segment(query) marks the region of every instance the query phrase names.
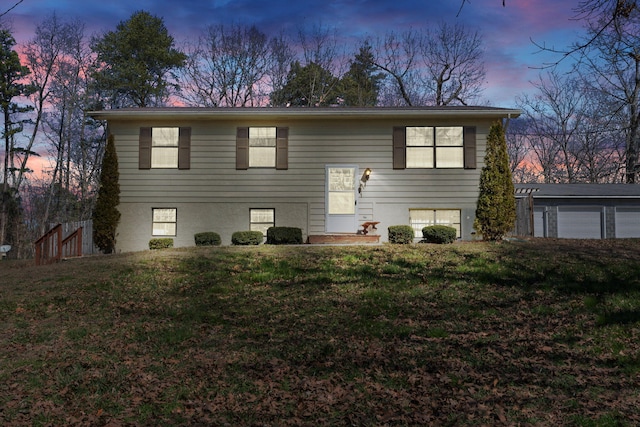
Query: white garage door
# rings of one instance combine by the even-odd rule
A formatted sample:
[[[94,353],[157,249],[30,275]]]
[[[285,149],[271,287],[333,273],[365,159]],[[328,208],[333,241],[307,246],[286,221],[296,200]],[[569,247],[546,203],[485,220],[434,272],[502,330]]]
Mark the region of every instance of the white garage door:
[[[568,207],[562,206],[558,208],[558,237],[563,238],[571,238],[598,239],[603,238],[603,222],[602,218],[604,210],[600,207]]]
[[[636,207],[617,207],[615,219],[616,235],[617,238],[631,238],[640,237],[640,208]]]

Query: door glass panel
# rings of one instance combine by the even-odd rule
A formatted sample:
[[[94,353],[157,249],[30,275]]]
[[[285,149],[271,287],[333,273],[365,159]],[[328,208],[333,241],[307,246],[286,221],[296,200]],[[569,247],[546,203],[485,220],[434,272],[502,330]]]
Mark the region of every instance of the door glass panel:
[[[331,192],[333,193],[329,193],[329,214],[355,214],[355,197],[353,193]]]
[[[354,168],[329,168],[328,171],[329,176],[328,193],[329,214],[355,214],[355,184],[356,180]]]

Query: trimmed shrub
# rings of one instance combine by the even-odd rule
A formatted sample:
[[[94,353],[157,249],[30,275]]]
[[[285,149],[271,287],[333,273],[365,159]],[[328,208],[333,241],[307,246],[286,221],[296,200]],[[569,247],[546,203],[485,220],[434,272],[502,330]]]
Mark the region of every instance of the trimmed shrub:
[[[149,249],[153,250],[158,249],[172,248],[173,246],[174,240],[171,238],[154,238],[149,241]]]
[[[232,243],[235,245],[258,245],[263,242],[263,236],[262,232],[258,231],[237,231],[232,234]]]
[[[203,232],[194,234],[195,246],[217,246],[221,245],[221,238],[219,234],[214,232]]]
[[[423,227],[422,231],[424,242],[428,243],[445,244],[453,243],[457,238],[457,232],[455,228],[447,226],[441,225],[432,225],[434,226]]]
[[[390,243],[399,244],[409,244],[413,242],[415,235],[414,231],[412,227],[408,225],[397,225],[393,226],[388,226],[388,238]]]
[[[282,244],[303,244],[302,235],[302,231],[300,228],[292,227],[270,227],[267,231],[267,238],[266,243],[275,245]]]

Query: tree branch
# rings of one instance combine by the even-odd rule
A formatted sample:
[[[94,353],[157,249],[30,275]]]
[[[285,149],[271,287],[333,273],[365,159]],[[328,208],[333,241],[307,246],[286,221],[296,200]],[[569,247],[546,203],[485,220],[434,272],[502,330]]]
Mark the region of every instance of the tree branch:
[[[0,14],[0,18],[1,18],[6,15],[12,10],[15,8],[25,0],[18,0],[15,4],[4,12]]]

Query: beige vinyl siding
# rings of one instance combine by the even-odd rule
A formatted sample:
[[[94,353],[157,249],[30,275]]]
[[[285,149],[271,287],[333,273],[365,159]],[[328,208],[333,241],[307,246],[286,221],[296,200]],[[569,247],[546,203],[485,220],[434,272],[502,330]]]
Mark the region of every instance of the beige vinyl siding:
[[[176,246],[193,245],[193,233],[203,231],[220,231],[224,241],[230,240],[230,232],[249,228],[249,208],[276,208],[277,225],[300,226],[306,235],[324,233],[325,213],[325,164],[353,164],[360,168],[358,178],[367,167],[372,169],[371,178],[358,198],[360,221],[368,220],[381,221],[379,232],[385,237],[388,225],[408,223],[408,208],[455,208],[463,210],[463,233],[470,233],[471,228],[464,218],[475,209],[480,171],[483,165],[486,136],[491,120],[323,120],[309,120],[301,119],[265,121],[214,120],[134,122],[112,119],[109,130],[114,134],[120,170],[122,224],[117,242],[124,250],[143,249],[149,240],[143,233],[150,221],[151,207],[177,207],[179,219]],[[392,131],[394,126],[477,126],[477,168],[472,170],[458,169],[414,169],[394,170],[392,162]],[[138,170],[138,139],[141,126],[175,126],[191,128],[190,170],[169,169]],[[288,169],[262,168],[236,169],[236,129],[242,126],[275,126],[288,128]],[[283,211],[287,209],[304,217],[298,218],[283,216]],[[223,233],[219,228],[223,217],[227,224]],[[246,225],[241,217],[246,209]]]

